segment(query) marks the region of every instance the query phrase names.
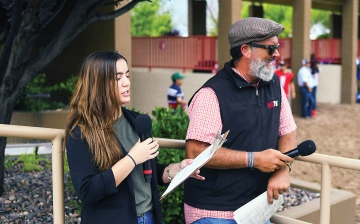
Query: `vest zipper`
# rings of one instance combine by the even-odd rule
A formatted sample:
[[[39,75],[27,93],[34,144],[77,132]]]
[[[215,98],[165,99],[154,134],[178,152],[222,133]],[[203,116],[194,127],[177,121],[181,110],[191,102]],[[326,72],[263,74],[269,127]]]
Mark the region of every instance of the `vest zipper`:
[[[258,83],[257,83],[255,87],[256,89],[256,97],[258,102],[259,110],[260,110],[259,113],[261,125],[260,132],[261,137],[264,149],[265,151],[265,143],[264,139],[263,126],[263,122],[262,111],[260,102],[259,98]]]

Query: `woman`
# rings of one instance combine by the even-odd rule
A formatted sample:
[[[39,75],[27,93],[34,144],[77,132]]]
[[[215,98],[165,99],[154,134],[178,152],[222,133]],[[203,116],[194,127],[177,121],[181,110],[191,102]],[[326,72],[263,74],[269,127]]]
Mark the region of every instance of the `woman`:
[[[162,223],[161,211],[157,184],[167,184],[183,168],[192,162],[192,160],[184,160],[177,164],[171,164],[167,167],[156,163],[154,159],[158,154],[159,143],[150,138],[140,143],[138,134],[134,131],[134,122],[138,113],[125,109],[122,105],[130,101],[130,90],[129,71],[126,59],[118,53],[112,52],[95,52],[86,58],[80,71],[79,80],[70,104],[70,113],[66,128],[66,148],[71,177],[76,192],[82,202],[81,218],[83,223]],[[142,163],[150,159],[151,161],[154,175],[150,183],[145,183]],[[195,172],[192,176],[199,179],[204,179]]]

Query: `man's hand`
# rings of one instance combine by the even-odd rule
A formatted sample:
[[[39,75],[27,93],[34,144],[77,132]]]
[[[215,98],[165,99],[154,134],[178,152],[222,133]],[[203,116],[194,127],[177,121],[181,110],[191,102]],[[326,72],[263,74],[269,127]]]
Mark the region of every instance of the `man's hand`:
[[[290,157],[285,155],[279,151],[277,150],[272,149],[268,149],[263,151],[254,153],[254,167],[259,170],[266,173],[273,172],[283,167],[287,167],[286,162],[290,162],[289,163],[293,162],[293,159]]]
[[[269,204],[273,204],[273,199],[278,199],[279,195],[280,195],[287,191],[290,186],[290,176],[288,167],[284,167],[274,172],[268,182],[267,193],[268,200]]]

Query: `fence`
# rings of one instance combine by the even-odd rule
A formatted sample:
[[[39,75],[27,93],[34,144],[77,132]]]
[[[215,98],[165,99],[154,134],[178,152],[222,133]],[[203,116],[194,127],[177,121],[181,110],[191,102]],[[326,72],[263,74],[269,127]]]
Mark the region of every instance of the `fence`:
[[[62,142],[64,135],[64,130],[60,129],[55,129],[31,127],[0,124],[0,136],[7,137],[16,137],[36,139],[51,140],[53,145],[52,158],[53,194],[54,224],[64,224],[64,192],[63,157]],[[321,180],[320,224],[326,224],[330,223],[330,208],[331,172],[331,166],[345,168],[355,170],[360,170],[360,160],[351,159],[325,155],[315,153],[306,157],[300,157],[299,160],[307,162],[317,163],[322,165]],[[185,140],[177,140],[158,138],[157,139],[162,148],[170,148],[185,149]],[[279,224],[284,223],[289,223],[300,224],[305,222],[276,215],[271,219]]]
[[[188,69],[206,71],[215,71],[217,68],[217,37],[197,36],[192,36],[188,37],[132,37],[132,62],[134,67],[146,67],[150,70],[155,67],[160,68],[173,68]],[[314,53],[318,61],[321,63],[341,64],[341,39],[319,39],[311,41],[311,52]],[[285,60],[291,67],[292,39],[290,38],[279,38],[280,47],[279,48],[280,57],[277,58],[277,62],[280,60]]]

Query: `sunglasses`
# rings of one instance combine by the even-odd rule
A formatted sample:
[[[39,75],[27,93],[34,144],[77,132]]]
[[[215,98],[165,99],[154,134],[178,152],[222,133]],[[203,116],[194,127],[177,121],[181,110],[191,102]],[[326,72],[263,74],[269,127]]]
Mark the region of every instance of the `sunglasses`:
[[[249,43],[248,45],[252,47],[259,48],[267,49],[270,51],[268,52],[271,57],[279,47],[280,44],[272,45],[265,45],[253,43]]]

